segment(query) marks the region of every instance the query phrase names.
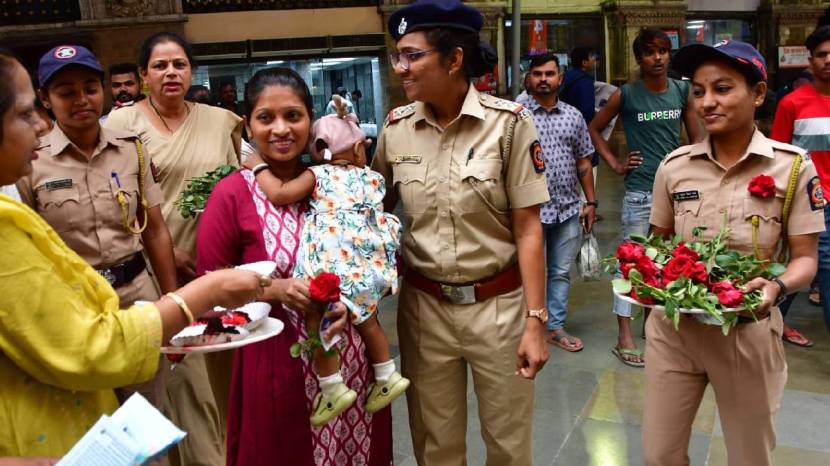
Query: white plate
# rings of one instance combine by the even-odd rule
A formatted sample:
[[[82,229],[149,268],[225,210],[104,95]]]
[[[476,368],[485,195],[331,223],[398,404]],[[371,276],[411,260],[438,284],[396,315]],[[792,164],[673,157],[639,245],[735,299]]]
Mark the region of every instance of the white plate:
[[[265,321],[254,330],[245,338],[236,341],[214,345],[189,347],[180,347],[166,346],[161,348],[161,353],[166,354],[177,354],[208,353],[222,351],[238,348],[254,343],[262,341],[275,336],[282,332],[284,328],[284,323],[277,318],[268,317]]]
[[[240,265],[235,267],[236,269],[252,271],[260,275],[271,276],[275,270],[277,265],[274,261],[261,261],[259,262],[251,263]]]
[[[644,304],[637,301],[629,296],[622,295],[614,291],[614,294],[620,299],[629,303],[647,308],[650,308],[656,310],[665,310],[665,307],[661,305],[654,305]],[[678,311],[682,313],[693,314],[708,314],[707,310],[693,308],[693,309],[682,308],[678,308]],[[738,312],[744,310],[741,306],[740,308],[724,308],[721,312]]]

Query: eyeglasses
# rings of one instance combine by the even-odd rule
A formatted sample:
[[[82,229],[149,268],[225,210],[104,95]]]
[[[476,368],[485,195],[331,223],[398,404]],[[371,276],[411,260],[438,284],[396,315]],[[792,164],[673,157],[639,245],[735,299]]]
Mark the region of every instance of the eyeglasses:
[[[410,52],[398,52],[390,53],[389,56],[390,63],[393,68],[397,67],[399,64],[404,71],[408,71],[412,62],[416,61],[425,55],[436,51],[436,49],[429,49],[429,50]]]

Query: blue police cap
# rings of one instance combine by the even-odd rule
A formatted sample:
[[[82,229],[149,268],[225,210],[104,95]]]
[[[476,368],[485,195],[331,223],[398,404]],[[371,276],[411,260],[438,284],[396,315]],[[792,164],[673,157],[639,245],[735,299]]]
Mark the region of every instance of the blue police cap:
[[[98,72],[103,76],[104,72],[102,67],[95,55],[85,47],[73,45],[60,45],[52,49],[41,57],[38,69],[38,75],[39,85],[42,89],[56,73],[67,66],[74,65],[83,66]]]
[[[391,15],[388,24],[389,31],[393,39],[397,41],[406,34],[421,29],[436,27],[446,27],[478,32],[482,29],[483,19],[479,11],[456,0],[419,0],[396,11]]]
[[[691,78],[699,65],[709,59],[717,57],[723,58],[741,68],[747,69],[763,81],[767,81],[767,69],[764,57],[751,45],[745,42],[730,40],[724,40],[712,46],[698,43],[685,46],[678,51],[673,60],[672,68],[683,76]]]

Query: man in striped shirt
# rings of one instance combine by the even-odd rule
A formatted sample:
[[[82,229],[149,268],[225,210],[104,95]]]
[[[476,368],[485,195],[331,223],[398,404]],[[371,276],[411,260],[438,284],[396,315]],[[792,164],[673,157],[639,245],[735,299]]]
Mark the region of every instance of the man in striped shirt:
[[[783,98],[780,102],[774,120],[771,137],[776,140],[798,146],[808,151],[816,168],[819,179],[809,184],[812,208],[816,209],[824,207],[825,225],[826,231],[820,235],[818,257],[818,273],[820,297],[826,325],[830,330],[830,231],[830,206],[823,199],[822,193],[830,193],[830,26],[822,26],[814,31],[807,39],[805,44],[810,53],[809,68],[814,78],[813,83],[803,85]],[[785,324],[784,340],[802,346],[812,346],[811,342],[794,329]],[[786,316],[791,299],[781,306],[781,311]]]

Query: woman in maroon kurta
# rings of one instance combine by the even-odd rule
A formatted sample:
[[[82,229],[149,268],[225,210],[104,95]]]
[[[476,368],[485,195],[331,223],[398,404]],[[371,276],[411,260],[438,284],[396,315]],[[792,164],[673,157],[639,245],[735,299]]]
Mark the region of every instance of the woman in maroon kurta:
[[[301,314],[273,301],[271,316],[286,323],[285,329],[279,336],[239,349],[235,355],[228,406],[227,461],[228,466],[269,466],[388,465],[392,464],[391,416],[388,408],[374,415],[368,414],[360,401],[322,428],[312,428],[309,421],[312,400],[319,389],[309,360],[291,358],[289,351],[290,345],[307,336]],[[304,290],[306,285],[291,278],[301,231],[305,204],[273,206],[259,188],[252,170],[242,169],[223,180],[216,186],[201,217],[197,235],[197,267],[199,273],[250,262],[269,260],[276,262],[275,286],[281,289]],[[305,148],[310,127],[311,101],[307,87],[300,76],[288,69],[274,68],[258,71],[246,88],[247,127],[260,149],[260,155],[274,174],[286,180],[303,172],[298,157]],[[341,351],[344,380],[364,398],[371,378],[363,344],[358,333],[347,326]]]

